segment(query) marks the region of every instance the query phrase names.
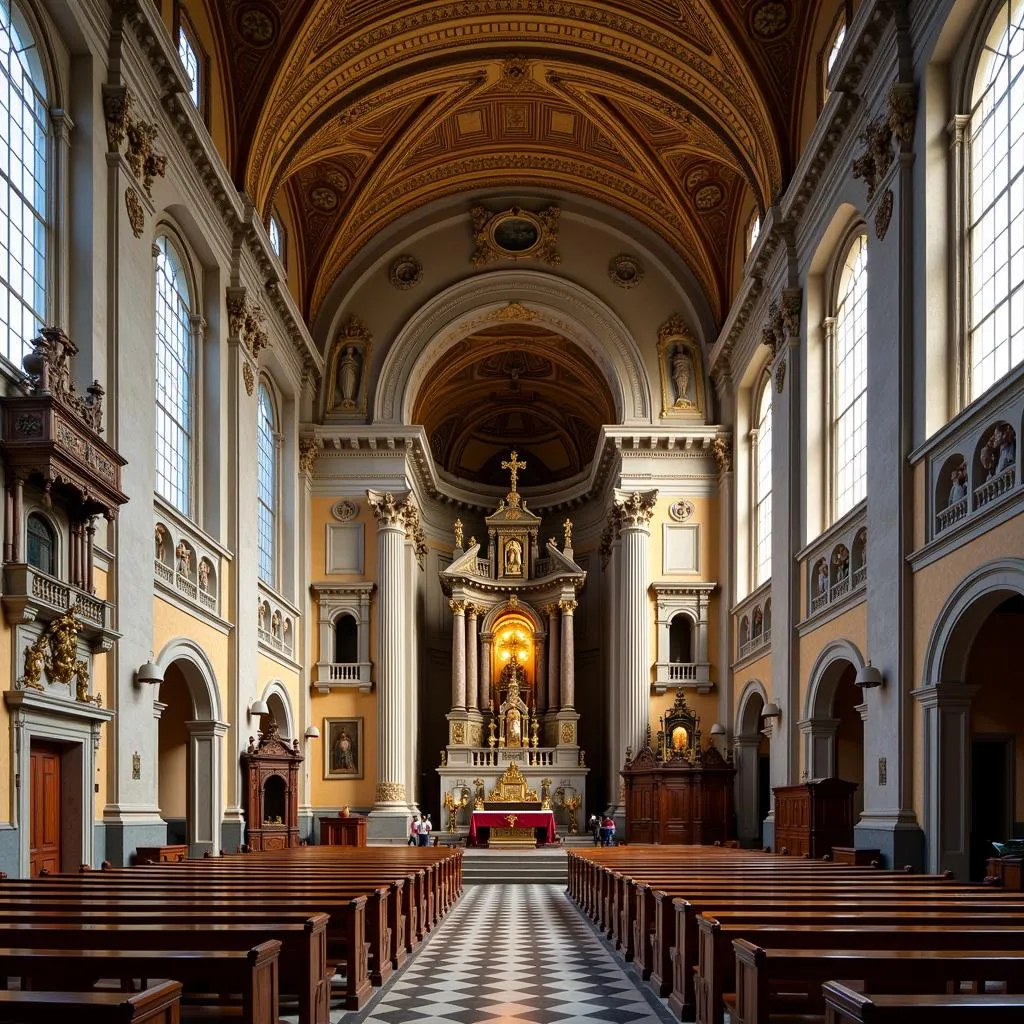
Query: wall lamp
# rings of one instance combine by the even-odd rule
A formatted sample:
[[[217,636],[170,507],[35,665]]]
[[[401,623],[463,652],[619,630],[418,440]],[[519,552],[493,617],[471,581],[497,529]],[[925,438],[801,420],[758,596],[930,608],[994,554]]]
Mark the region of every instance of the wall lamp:
[[[136,670],[135,675],[135,683],[142,684],[150,683],[160,685],[164,680],[164,675],[162,669],[151,660],[149,660]]]
[[[710,729],[710,736],[722,736],[726,735],[726,728],[720,723],[715,722]]]
[[[247,709],[249,719],[250,718],[266,715],[270,713],[267,703],[261,698],[257,698],[249,702]]]
[[[860,687],[867,688],[880,687],[884,681],[882,673],[868,661],[864,666],[857,671],[855,679],[855,684]]]
[[[305,729],[304,736],[306,740],[318,739],[320,736],[320,732],[317,726],[312,724]]]
[[[765,719],[777,719],[781,717],[781,711],[779,706],[776,702],[772,701],[763,706],[761,717]]]

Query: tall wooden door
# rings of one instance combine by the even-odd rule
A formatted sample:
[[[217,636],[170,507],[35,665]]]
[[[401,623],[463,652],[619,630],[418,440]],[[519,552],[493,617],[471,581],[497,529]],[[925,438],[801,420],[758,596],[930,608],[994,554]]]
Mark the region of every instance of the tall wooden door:
[[[44,868],[52,872],[61,871],[61,855],[60,840],[61,752],[58,746],[33,742],[31,747],[30,836],[30,875],[36,877]]]

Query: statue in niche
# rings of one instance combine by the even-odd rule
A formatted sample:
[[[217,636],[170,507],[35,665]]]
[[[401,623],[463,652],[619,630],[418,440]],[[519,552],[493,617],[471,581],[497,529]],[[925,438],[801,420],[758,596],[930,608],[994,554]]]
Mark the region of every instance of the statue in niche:
[[[522,545],[518,540],[512,539],[507,542],[504,549],[505,557],[505,575],[514,576],[522,576]]]
[[[360,358],[354,345],[347,345],[338,363],[337,378],[337,392],[339,396],[338,407],[345,409],[355,409],[360,377]]]
[[[211,566],[208,560],[204,558],[200,561],[198,569],[198,577],[199,587],[203,592],[207,592],[209,588],[209,582],[211,570]]]
[[[829,587],[829,576],[827,567],[825,562],[820,562],[817,567],[815,591],[817,597],[823,597],[827,595]]]
[[[158,523],[155,528],[155,556],[157,561],[164,562],[166,554],[166,546],[167,532],[165,528],[162,524]]]
[[[1015,441],[1015,432],[1009,424],[1001,423],[996,425],[988,445],[995,452],[995,461],[994,476],[998,476],[1009,469],[1013,468],[1016,460]]]
[[[947,506],[952,506],[967,497],[967,468],[966,461],[962,461],[960,465],[953,470],[951,474],[951,486]]]
[[[272,635],[279,638],[281,634],[282,617],[280,611],[275,609],[272,615],[271,622],[271,627]]]
[[[672,728],[671,738],[672,752],[681,753],[687,750],[689,745],[689,738],[687,729],[683,725],[679,725]]]
[[[696,403],[693,397],[693,362],[684,344],[677,344],[671,357],[671,374],[675,389],[675,398],[673,407],[677,409],[685,409],[694,408]]]
[[[175,550],[176,560],[176,571],[180,574],[190,578],[191,572],[191,550],[184,541],[180,541]]]

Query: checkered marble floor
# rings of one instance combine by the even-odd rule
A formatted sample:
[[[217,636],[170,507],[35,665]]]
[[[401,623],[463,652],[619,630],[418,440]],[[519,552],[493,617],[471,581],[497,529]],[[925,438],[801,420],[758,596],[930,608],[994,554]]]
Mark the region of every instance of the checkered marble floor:
[[[402,973],[364,1013],[360,1024],[537,1024],[593,1024],[604,1021],[613,1024],[666,1024],[674,1019],[631,969],[618,960],[565,894],[562,885],[519,885],[468,886],[454,909]],[[359,1019],[356,1014],[346,1014],[344,1021]]]

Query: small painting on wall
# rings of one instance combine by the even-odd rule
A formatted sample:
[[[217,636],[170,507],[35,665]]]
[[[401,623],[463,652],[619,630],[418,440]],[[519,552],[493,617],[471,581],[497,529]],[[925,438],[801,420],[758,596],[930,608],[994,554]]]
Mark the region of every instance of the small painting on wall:
[[[354,718],[324,718],[324,779],[362,779],[364,775],[363,748],[363,717]]]

